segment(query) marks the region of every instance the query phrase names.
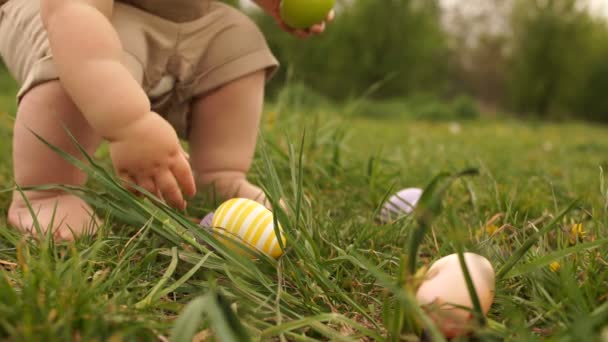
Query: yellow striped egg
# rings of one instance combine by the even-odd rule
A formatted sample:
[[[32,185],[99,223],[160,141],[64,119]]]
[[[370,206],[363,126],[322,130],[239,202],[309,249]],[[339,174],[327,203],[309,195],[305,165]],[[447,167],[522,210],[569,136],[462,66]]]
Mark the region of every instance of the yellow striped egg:
[[[250,248],[254,248],[270,257],[277,258],[282,255],[283,251],[275,233],[274,226],[273,215],[271,211],[261,204],[252,200],[241,198],[235,198],[225,202],[217,208],[213,216],[212,225],[213,229],[221,235],[227,236],[231,238],[236,238]],[[280,224],[279,229],[283,246],[285,246],[286,241]]]

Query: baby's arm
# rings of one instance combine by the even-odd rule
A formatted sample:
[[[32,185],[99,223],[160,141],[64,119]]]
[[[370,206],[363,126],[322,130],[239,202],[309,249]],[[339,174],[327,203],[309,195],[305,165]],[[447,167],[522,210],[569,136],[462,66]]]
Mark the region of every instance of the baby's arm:
[[[41,14],[48,36],[55,63],[63,86],[96,132],[109,141],[114,166],[120,176],[136,183],[152,193],[163,196],[171,205],[181,207],[185,205],[180,186],[189,197],[195,193],[194,180],[187,161],[183,154],[175,131],[162,117],[152,112],[150,103],[143,90],[122,63],[123,51],[119,37],[108,19],[112,14],[113,0],[41,0]]]
[[[119,139],[126,134],[127,127],[148,115],[150,111],[150,104],[144,92],[121,62],[123,50],[118,36],[108,19],[112,12],[113,0],[42,0],[42,17],[51,45],[55,63],[61,77],[62,84],[95,130],[110,141]]]

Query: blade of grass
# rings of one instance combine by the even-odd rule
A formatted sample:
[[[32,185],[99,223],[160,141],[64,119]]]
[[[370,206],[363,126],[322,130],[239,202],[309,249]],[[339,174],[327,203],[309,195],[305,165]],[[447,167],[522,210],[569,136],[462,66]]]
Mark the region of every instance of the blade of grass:
[[[466,283],[474,308],[474,314],[477,320],[481,327],[484,327],[486,324],[486,320],[482,310],[480,301],[471,277],[464,255],[464,248],[461,243],[457,243],[457,252],[459,261]]]
[[[414,210],[414,215],[419,226],[413,232],[409,243],[408,256],[408,270],[409,274],[414,274],[416,270],[417,256],[419,247],[423,240],[433,221],[441,213],[441,204],[444,194],[451,185],[454,180],[463,176],[478,175],[477,169],[467,169],[456,174],[452,174],[444,172],[440,173],[434,177],[424,190]]]
[[[273,326],[262,331],[259,338],[267,339],[278,335],[284,333],[309,326],[314,322],[338,322],[347,324],[360,331],[369,337],[373,338],[377,341],[382,341],[383,339],[379,334],[342,315],[334,313],[330,313],[326,314],[321,314],[316,316],[312,316],[297,320],[293,320],[284,324]]]
[[[571,211],[577,204],[580,201],[577,199],[569,205],[550,222],[540,230],[527,239],[518,250],[516,250],[513,254],[501,268],[497,274],[497,281],[502,280],[536,242],[544,235],[554,228],[555,225],[561,221],[563,217]]]
[[[208,296],[201,296],[188,303],[176,321],[171,333],[169,340],[172,342],[191,342],[203,320],[203,314],[210,305]]]
[[[557,260],[582,251],[594,249],[608,244],[608,238],[595,241],[578,244],[574,246],[556,251],[538,258],[528,263],[514,268],[503,276],[503,279],[508,279],[521,276],[534,271],[542,267],[548,266],[553,262]]]
[[[207,260],[212,253],[212,251],[206,255],[193,267],[190,270],[174,283],[172,285],[157,293],[153,296],[152,301],[155,301],[170,293],[174,291],[180,287],[188,281],[203,265]]]
[[[191,342],[203,320],[203,315],[206,315],[210,322],[212,330],[220,341],[239,341],[248,342],[250,338],[236,316],[230,308],[226,300],[218,293],[211,291],[203,296],[198,297],[189,303],[184,309],[176,321],[171,333],[170,338],[170,342]]]
[[[440,342],[446,340],[443,336],[437,329],[432,321],[423,311],[412,294],[407,292],[406,287],[402,286],[395,281],[387,274],[378,268],[371,262],[361,255],[353,251],[356,260],[376,278],[379,284],[393,293],[402,306],[412,311],[422,322],[429,332],[434,341]]]
[[[148,295],[141,301],[135,304],[135,308],[142,309],[150,305],[157,298],[156,296],[157,294],[170,278],[176,270],[179,258],[178,257],[178,252],[176,247],[173,247],[171,250],[172,257],[169,265],[165,272],[159,281],[152,289]]]

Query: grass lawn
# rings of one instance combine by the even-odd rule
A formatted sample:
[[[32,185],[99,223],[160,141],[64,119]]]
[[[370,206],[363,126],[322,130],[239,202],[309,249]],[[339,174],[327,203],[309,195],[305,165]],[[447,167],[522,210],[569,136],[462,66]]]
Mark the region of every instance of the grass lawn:
[[[522,341],[548,339],[563,341],[607,337],[608,308],[607,225],[608,186],[602,181],[608,164],[608,128],[578,123],[548,125],[491,119],[451,123],[436,123],[397,119],[374,120],[364,117],[344,117],[334,109],[304,110],[297,108],[279,109],[269,105],[264,122],[264,143],[260,145],[251,179],[265,186],[275,199],[281,192],[291,208],[289,215],[279,217],[288,237],[288,249],[280,260],[249,261],[216,244],[218,251],[192,239],[193,234],[213,245],[216,241],[180,214],[125,194],[101,168],[86,168],[93,178],[81,194],[93,203],[107,223],[98,236],[69,245],[25,241],[6,227],[4,219],[10,192],[0,194],[0,340],[185,340],[196,334],[196,339],[239,340],[277,340],[300,341],[323,340],[417,340],[414,321],[422,315],[410,302],[412,294],[399,284],[412,278],[402,271],[411,253],[410,238],[419,227],[412,217],[385,226],[376,222],[375,213],[387,194],[402,187],[426,187],[437,174],[475,168],[480,175],[455,179],[442,198],[443,210],[436,216],[417,251],[417,269],[461,248],[488,257],[497,272],[496,298],[486,327],[477,329],[476,339]],[[0,103],[0,186],[11,188],[10,135],[12,122],[14,85],[2,81]],[[189,217],[202,217],[212,206],[199,200],[188,209]],[[110,167],[104,148],[96,155],[100,167]],[[563,211],[579,198],[571,210]]]

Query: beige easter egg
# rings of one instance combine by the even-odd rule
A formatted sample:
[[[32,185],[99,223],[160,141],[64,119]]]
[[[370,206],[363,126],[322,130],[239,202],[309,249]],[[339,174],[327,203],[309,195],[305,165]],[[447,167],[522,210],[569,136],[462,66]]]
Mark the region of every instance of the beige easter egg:
[[[471,312],[459,307],[474,308],[457,254],[453,254],[437,260],[430,268],[424,281],[417,291],[417,302],[424,307],[442,333],[448,338],[452,338],[470,333],[471,325],[474,316]],[[486,315],[490,309],[495,295],[495,274],[492,265],[485,257],[472,253],[464,253],[465,261],[477,294],[483,314]]]
[[[222,236],[237,239],[250,248],[255,249],[271,257],[276,258],[282,255],[283,251],[276,235],[272,212],[260,203],[252,200],[241,198],[235,198],[227,201],[220,205],[215,212],[212,222],[212,228]],[[286,240],[280,225],[279,229],[283,246],[285,246]]]

